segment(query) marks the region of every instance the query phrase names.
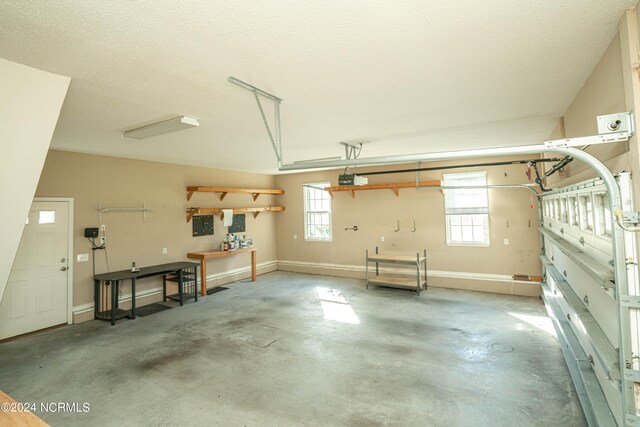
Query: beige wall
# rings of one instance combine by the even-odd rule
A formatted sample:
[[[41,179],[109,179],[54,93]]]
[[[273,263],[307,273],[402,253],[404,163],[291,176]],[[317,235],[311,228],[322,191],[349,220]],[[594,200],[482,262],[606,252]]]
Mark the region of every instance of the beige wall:
[[[413,254],[426,248],[430,272],[444,276],[460,276],[469,273],[511,276],[515,274],[540,275],[537,209],[532,209],[530,193],[523,189],[509,189],[489,190],[491,247],[474,247],[450,246],[446,245],[443,194],[438,190],[423,191],[412,188],[400,190],[400,196],[396,197],[391,190],[359,191],[354,199],[346,192],[333,194],[333,242],[304,242],[303,194],[302,184],[327,181],[336,186],[340,170],[326,171],[276,176],[276,187],[286,190],[286,194],[277,198],[288,210],[277,217],[277,246],[280,269],[285,269],[353,277],[361,277],[363,273],[347,266],[363,267],[366,248],[373,251],[377,245],[383,253]],[[529,295],[538,295],[538,285],[491,280],[482,281],[447,277],[431,277],[430,285]],[[527,182],[525,165],[429,172],[422,172],[421,180],[441,180],[444,173],[487,170],[489,184],[507,184]],[[406,174],[369,176],[370,183],[415,181],[415,174]],[[399,165],[389,169],[410,168],[416,165]],[[344,230],[354,225],[360,227],[357,232]],[[511,241],[509,247],[502,244],[505,237]],[[398,219],[400,223],[400,232],[394,232]],[[416,233],[411,231],[414,218],[416,222]],[[382,235],[386,241],[379,241]]]
[[[598,134],[596,116],[626,111],[625,94],[622,67],[622,59],[620,38],[617,34],[592,73],[578,93],[549,139],[571,138]],[[624,143],[593,145],[585,150],[607,164],[613,172],[628,170],[627,158],[628,144]],[[547,179],[547,185],[552,186],[564,185],[593,177],[596,175],[580,161],[575,161],[566,167],[564,172],[553,176]]]
[[[74,307],[81,308],[93,302],[91,262],[75,262],[76,254],[91,253],[91,245],[84,237],[84,228],[106,225],[108,256],[112,271],[129,268],[133,260],[140,266],[185,260],[187,252],[217,248],[227,231],[216,216],[213,236],[192,237],[192,224],[186,222],[186,207],[229,207],[266,206],[274,204],[273,197],[262,195],[255,203],[247,194],[228,194],[222,203],[214,193],[196,193],[189,203],[186,199],[186,187],[190,185],[273,188],[274,176],[234,172],[203,168],[55,151],[49,151],[36,193],[36,197],[71,197],[75,199],[74,249]],[[262,213],[255,220],[252,215],[246,215],[247,237],[253,237],[257,251],[258,265],[276,261],[275,230],[275,213]],[[241,255],[208,262],[209,287],[217,283],[212,277],[231,270],[249,267],[249,255]],[[144,223],[142,213],[105,213],[99,222],[97,207],[142,207],[143,203],[154,211],[147,213]],[[138,292],[158,287],[161,281],[152,278],[139,281]],[[101,273],[107,271],[104,251],[96,251],[96,272]],[[249,276],[247,271],[223,279],[219,279],[220,283]],[[92,319],[92,312],[85,312],[75,321]],[[276,265],[260,268],[259,272],[274,270]],[[161,254],[164,247],[168,249],[168,255]],[[160,296],[156,295],[149,300],[158,300]]]

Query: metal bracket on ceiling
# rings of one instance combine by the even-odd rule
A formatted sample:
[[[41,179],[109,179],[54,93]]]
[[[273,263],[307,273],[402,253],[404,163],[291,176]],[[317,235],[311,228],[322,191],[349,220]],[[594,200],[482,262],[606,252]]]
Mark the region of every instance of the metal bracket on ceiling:
[[[354,160],[358,158],[362,150],[363,143],[361,142],[357,146],[349,143],[343,142],[339,143],[345,147],[345,156],[346,160]],[[349,171],[349,166],[346,166],[344,172],[346,175]]]
[[[545,141],[544,145],[549,148],[581,147],[591,145],[607,143],[624,142],[629,140],[634,134],[635,130],[632,111],[607,115],[597,117],[598,130],[599,134],[590,136]]]
[[[252,92],[253,93],[266,130],[276,156],[278,162],[282,162],[281,124],[280,115],[280,107],[281,99],[250,84],[231,76],[228,79],[229,82]],[[261,96],[274,102],[275,124],[275,139],[270,127],[260,99]]]
[[[619,133],[602,135],[598,135],[564,139],[552,140],[545,141],[544,144],[547,148],[556,148],[579,147],[598,144],[621,142],[628,141],[632,135],[626,132],[621,132]]]
[[[605,134],[625,132],[632,136],[635,132],[635,127],[633,113],[631,112],[624,112],[620,113],[597,116],[598,134]]]
[[[362,149],[362,147],[363,143],[361,142],[356,145],[344,142],[339,143],[345,147],[345,156],[347,160],[354,159],[355,159],[359,156]]]

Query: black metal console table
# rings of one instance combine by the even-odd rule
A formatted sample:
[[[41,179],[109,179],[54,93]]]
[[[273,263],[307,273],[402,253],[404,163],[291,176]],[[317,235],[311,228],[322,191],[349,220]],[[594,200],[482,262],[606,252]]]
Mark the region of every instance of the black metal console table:
[[[138,271],[125,270],[94,275],[94,319],[109,320],[113,326],[116,320],[125,317],[135,319],[136,282],[138,279],[156,276],[163,276],[163,297],[166,302],[166,280],[178,282],[178,293],[174,297],[182,306],[184,297],[194,297],[196,302],[198,298],[197,285],[197,268],[200,263],[190,262],[176,262],[140,268]],[[119,308],[119,299],[118,295],[120,286],[125,280],[131,280],[131,310],[124,310]],[[185,293],[185,285],[193,288],[193,292]]]

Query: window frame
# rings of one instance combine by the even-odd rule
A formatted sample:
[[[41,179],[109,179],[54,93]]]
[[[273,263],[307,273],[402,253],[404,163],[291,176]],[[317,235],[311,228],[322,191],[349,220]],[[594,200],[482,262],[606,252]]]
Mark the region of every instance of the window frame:
[[[568,222],[569,226],[579,228],[580,224],[580,216],[579,212],[580,212],[578,199],[577,195],[570,195],[567,199],[567,206]]]
[[[332,209],[333,207],[331,197],[329,193],[325,191],[327,199],[329,203],[329,210],[312,211],[307,209],[308,205],[308,188],[311,187],[322,188],[331,186],[331,182],[315,182],[311,183],[305,183],[302,185],[303,195],[303,217],[304,227],[303,234],[305,242],[332,242],[333,234],[332,218],[333,220]],[[309,228],[308,217],[308,213],[328,213],[329,218],[328,225],[328,238],[319,238],[309,237],[308,232]]]
[[[487,179],[488,175],[485,170],[480,172],[471,172],[443,174],[443,186],[447,186],[446,182],[448,177],[453,177],[460,178],[483,175],[484,180],[484,184],[478,188],[486,192],[486,207],[463,208],[469,211],[462,213],[448,213],[446,191],[458,191],[456,190],[444,190],[444,204],[446,244],[450,246],[483,247],[489,247],[491,244],[489,206],[489,194],[488,189],[482,187],[487,185]],[[475,217],[478,216],[484,216],[484,241],[452,240],[452,221],[453,217],[460,217],[462,222],[464,217]],[[473,218],[471,218],[471,228],[476,227],[473,222]]]
[[[560,221],[561,219],[560,202],[559,198],[555,198],[553,199],[554,209],[554,214],[553,218],[557,221]]]
[[[568,225],[569,224],[568,211],[567,203],[568,199],[567,197],[560,197],[559,200],[560,207],[560,211],[559,215],[560,217],[559,221],[563,223]]]
[[[610,213],[609,204],[609,196],[607,192],[599,192],[597,193],[593,193],[594,217],[594,223],[596,236],[602,238],[611,239],[613,231],[613,225]]]
[[[548,218],[549,216],[550,208],[549,201],[545,199],[545,200],[542,201],[543,205],[543,217],[544,217]]]
[[[580,211],[580,229],[585,232],[592,234],[596,233],[595,232],[595,223],[593,198],[591,193],[586,193],[578,195],[578,204]],[[589,206],[591,207],[591,211],[589,213]]]

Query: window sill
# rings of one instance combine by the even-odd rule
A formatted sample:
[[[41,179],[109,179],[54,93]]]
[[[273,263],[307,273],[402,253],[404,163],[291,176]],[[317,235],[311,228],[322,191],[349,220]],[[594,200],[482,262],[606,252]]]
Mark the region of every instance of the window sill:
[[[471,247],[490,247],[490,242],[488,243],[480,243],[460,242],[446,242],[446,245],[449,246]]]
[[[332,241],[332,239],[311,239],[305,238],[304,241],[306,242],[310,242],[327,243],[331,243]]]

